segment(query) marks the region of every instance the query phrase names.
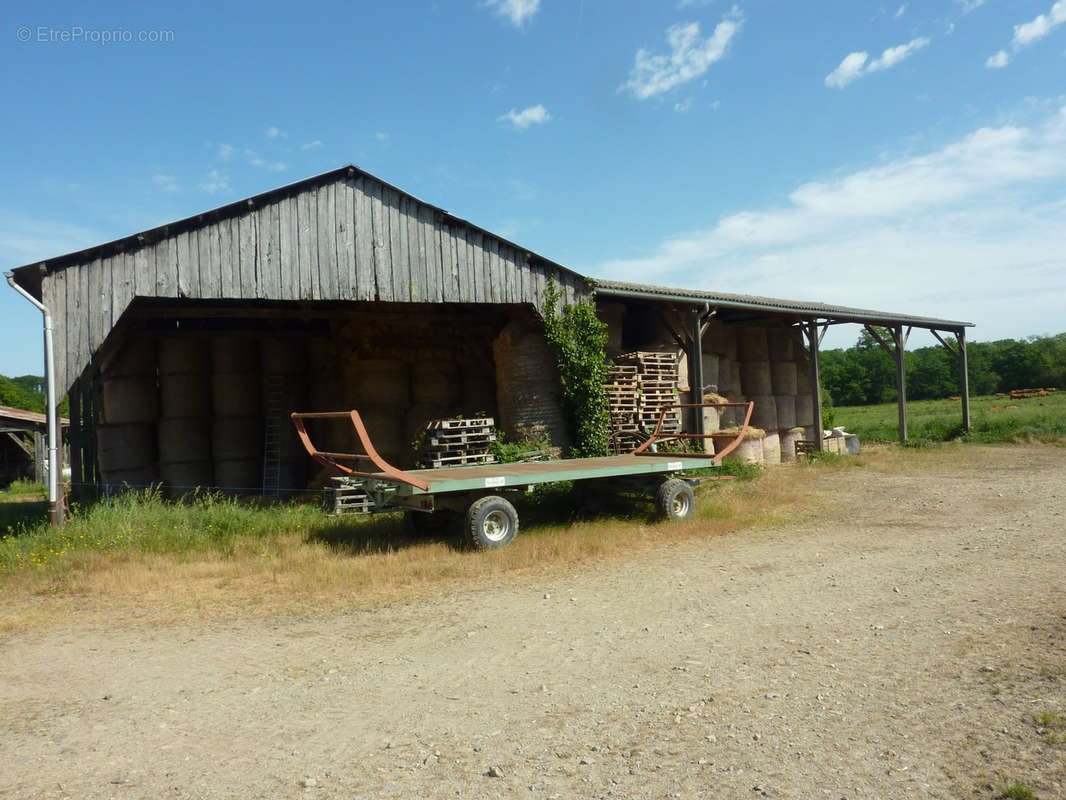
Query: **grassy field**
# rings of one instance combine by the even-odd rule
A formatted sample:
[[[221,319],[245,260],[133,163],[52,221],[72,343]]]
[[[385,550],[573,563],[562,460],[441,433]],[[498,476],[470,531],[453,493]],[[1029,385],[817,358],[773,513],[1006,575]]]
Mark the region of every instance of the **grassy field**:
[[[957,400],[922,400],[908,403],[908,436],[915,443],[961,438],[965,441],[991,443],[1024,441],[1057,442],[1066,441],[1066,391],[1058,391],[1043,397],[1012,401],[1009,397],[987,396],[971,397],[971,432],[962,437],[961,403]],[[859,436],[862,441],[898,441],[898,411],[895,403],[872,406],[843,406],[835,409],[835,424]]]

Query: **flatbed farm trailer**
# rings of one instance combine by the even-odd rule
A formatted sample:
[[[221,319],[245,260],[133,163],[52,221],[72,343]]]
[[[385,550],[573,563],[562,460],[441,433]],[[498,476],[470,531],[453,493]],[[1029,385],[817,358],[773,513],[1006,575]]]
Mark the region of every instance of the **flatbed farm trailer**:
[[[678,477],[678,473],[720,465],[722,459],[744,439],[753,403],[680,404],[663,408],[656,428],[646,441],[629,454],[580,459],[562,459],[524,463],[490,464],[402,470],[386,462],[374,448],[358,410],[339,412],[294,413],[290,415],[305,449],[316,461],[345,475],[348,485],[366,491],[373,512],[404,511],[409,524],[416,529],[432,529],[431,515],[440,512],[465,513],[464,533],[477,549],[500,548],[512,542],[518,530],[518,516],[514,507],[501,493],[542,483],[566,481],[592,481],[641,489],[653,493],[658,510],[666,519],[685,519],[694,509],[693,487],[700,479]],[[717,454],[661,451],[660,447],[671,441],[708,438],[709,434],[663,433],[663,417],[672,409],[709,407],[746,407],[745,420],[733,442]],[[318,450],[311,441],[305,420],[350,419],[363,453],[337,453]],[[361,462],[371,464],[371,470],[357,469]]]

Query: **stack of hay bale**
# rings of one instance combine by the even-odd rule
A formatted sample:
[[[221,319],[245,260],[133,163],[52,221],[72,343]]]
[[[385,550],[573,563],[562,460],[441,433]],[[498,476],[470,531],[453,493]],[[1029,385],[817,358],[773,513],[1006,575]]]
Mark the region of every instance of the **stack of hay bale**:
[[[419,451],[419,463],[432,468],[464,465],[494,463],[496,458],[488,451],[491,443],[497,439],[493,431],[494,419],[490,417],[471,419],[438,419],[426,423]]]
[[[754,402],[749,434],[744,443],[731,456],[748,462],[777,463],[794,461],[796,441],[813,433],[813,427],[806,431],[801,425],[813,426],[813,401],[808,371],[809,365],[803,348],[802,335],[798,328],[732,325],[716,321],[710,324],[703,340],[705,380],[714,385],[712,378],[717,378],[717,392],[733,403]],[[745,413],[741,407],[722,410],[720,425],[724,435],[715,440],[716,449],[728,441],[727,431],[735,435]],[[762,456],[756,459],[754,442],[761,439]]]
[[[676,352],[647,352],[641,351],[616,356],[605,387],[608,399],[611,432],[610,449],[612,453],[628,453],[654,430],[663,413],[663,433],[678,433],[681,429],[681,409],[663,410],[679,402],[678,383],[678,362]]]

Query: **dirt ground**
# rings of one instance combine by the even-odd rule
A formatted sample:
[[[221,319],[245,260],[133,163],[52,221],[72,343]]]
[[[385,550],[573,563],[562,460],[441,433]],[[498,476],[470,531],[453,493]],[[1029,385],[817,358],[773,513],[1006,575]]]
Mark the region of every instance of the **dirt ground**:
[[[0,796],[23,798],[347,798],[494,797],[549,798],[992,798],[1010,780],[1029,786],[1038,798],[1066,798],[1066,733],[1055,720],[1066,716],[1066,447],[1018,446],[915,454],[914,463],[826,472],[818,485],[833,507],[817,520],[666,546],[658,552],[544,577],[499,581],[438,597],[370,610],[174,627],[71,622],[69,629],[11,634],[0,642]]]

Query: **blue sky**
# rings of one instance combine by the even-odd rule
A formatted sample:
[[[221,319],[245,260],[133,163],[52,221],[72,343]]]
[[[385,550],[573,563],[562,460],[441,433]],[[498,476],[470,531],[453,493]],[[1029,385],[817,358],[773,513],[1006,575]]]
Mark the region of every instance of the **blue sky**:
[[[931,0],[922,3],[531,0],[309,3],[291,7],[267,2],[190,4],[172,10],[156,4],[44,3],[0,10],[0,94],[6,114],[0,133],[0,260],[5,270],[126,235],[349,163],[582,273],[650,283],[814,300],[972,321],[978,340],[1059,333],[1066,323],[1066,0]],[[0,292],[0,374],[40,373],[39,314],[6,286]],[[826,338],[829,345],[850,345],[858,331],[850,325]]]

